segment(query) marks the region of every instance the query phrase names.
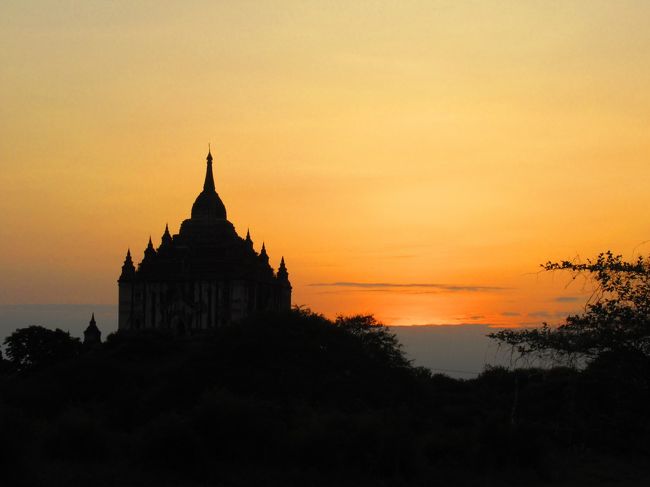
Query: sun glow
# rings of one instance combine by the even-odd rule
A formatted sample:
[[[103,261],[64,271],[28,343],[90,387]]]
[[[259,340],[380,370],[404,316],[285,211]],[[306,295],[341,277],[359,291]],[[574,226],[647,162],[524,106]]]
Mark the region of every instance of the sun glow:
[[[3,51],[0,181],[3,190],[0,259],[3,277],[1,303],[115,303],[119,267],[129,246],[138,262],[150,234],[157,245],[167,222],[175,234],[201,187],[208,141],[212,143],[217,188],[240,235],[250,228],[257,251],[266,240],[275,269],[284,254],[294,289],[294,302],[327,314],[374,313],[387,324],[480,323],[509,326],[554,321],[583,306],[589,289],[567,285],[565,276],[538,276],[540,262],[590,255],[609,248],[626,255],[646,251],[650,231],[647,157],[650,67],[646,61],[650,40],[648,2],[566,2],[553,6],[532,2],[504,2],[502,8],[475,2],[381,2],[323,6],[301,2],[180,4],[167,1],[118,5],[91,1],[64,7],[48,2],[4,2],[0,10]],[[361,286],[319,285],[343,282],[366,284]]]

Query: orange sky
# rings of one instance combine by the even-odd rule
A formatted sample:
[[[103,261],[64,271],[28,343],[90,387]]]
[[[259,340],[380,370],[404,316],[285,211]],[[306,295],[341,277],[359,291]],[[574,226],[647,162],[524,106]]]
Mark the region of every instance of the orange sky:
[[[372,312],[389,324],[460,323],[527,324],[556,319],[583,306],[588,287],[568,283],[567,275],[538,275],[539,264],[550,259],[588,257],[608,248],[628,256],[649,250],[650,154],[650,3],[645,1],[384,1],[330,2],[4,1],[0,6],[0,304],[47,303],[116,303],[118,273],[128,246],[139,261],[150,233],[157,244],[167,221],[175,233],[201,187],[208,141],[212,143],[217,188],[240,235],[249,227],[258,250],[264,240],[275,267],[284,254],[294,288],[294,302],[328,314]]]

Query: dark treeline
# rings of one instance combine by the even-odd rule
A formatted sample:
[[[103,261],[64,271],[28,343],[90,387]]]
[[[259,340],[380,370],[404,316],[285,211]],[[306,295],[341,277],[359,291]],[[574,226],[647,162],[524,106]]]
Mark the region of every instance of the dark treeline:
[[[508,370],[494,367],[472,380],[457,380],[409,365],[392,333],[368,316],[340,318],[334,322],[302,309],[283,314],[261,316],[199,336],[177,337],[151,332],[134,335],[113,334],[100,346],[86,350],[74,339],[35,330],[17,332],[8,341],[0,371],[0,481],[5,485],[225,485],[540,485],[547,484],[584,485],[621,481],[643,485],[647,457],[650,452],[650,360],[644,355],[603,354],[582,371],[569,368]]]

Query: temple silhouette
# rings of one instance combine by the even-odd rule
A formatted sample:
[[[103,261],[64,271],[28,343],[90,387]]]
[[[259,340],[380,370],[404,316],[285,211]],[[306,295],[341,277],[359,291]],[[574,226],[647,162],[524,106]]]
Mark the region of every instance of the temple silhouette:
[[[161,329],[184,334],[232,323],[257,312],[286,310],[291,306],[291,286],[283,257],[276,273],[271,266],[264,242],[259,253],[255,251],[253,242],[248,231],[245,238],[241,238],[227,217],[226,208],[215,189],[212,164],[213,159],[209,150],[204,184],[192,207],[190,218],[183,221],[178,234],[172,236],[166,226],[159,246],[155,249],[150,237],[141,262],[135,267],[129,249],[118,282],[119,292],[118,330]]]
[[[101,344],[101,332],[97,326],[95,320],[94,313],[92,313],[92,316],[88,326],[83,333],[84,337],[83,340],[83,344],[88,347],[95,347]]]

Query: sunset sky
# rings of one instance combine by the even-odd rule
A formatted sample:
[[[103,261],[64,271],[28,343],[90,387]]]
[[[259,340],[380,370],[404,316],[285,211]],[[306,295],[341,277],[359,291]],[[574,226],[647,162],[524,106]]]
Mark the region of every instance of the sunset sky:
[[[650,1],[318,1],[2,1],[0,16],[0,304],[117,304],[117,278],[128,246],[139,262],[150,234],[157,247],[166,223],[175,234],[202,186],[208,142],[214,155],[216,187],[240,236],[249,228],[258,251],[264,240],[274,268],[284,255],[293,285],[293,301],[329,315],[371,312],[388,324],[456,324],[531,325],[558,319],[583,307],[590,285],[561,274],[539,274],[539,264],[548,260],[586,258],[608,249],[629,257],[650,252],[650,246]]]

